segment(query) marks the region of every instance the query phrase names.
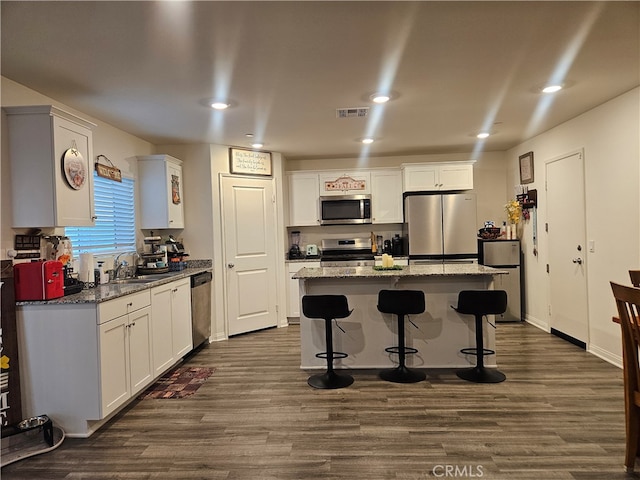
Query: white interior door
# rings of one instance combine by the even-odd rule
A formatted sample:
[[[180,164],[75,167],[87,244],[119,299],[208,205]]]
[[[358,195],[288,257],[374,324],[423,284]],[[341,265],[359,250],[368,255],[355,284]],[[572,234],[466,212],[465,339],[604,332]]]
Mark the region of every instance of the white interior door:
[[[224,249],[226,272],[226,295],[228,332],[229,336],[269,327],[276,326],[277,320],[276,234],[275,229],[276,224],[273,185],[272,179],[241,178],[224,175],[221,179],[222,203],[222,217],[224,228]]]
[[[549,259],[550,315],[550,327],[557,333],[571,337],[586,345],[588,341],[588,315],[586,269],[585,187],[584,182],[583,153],[579,152],[552,161],[546,164],[546,177]]]

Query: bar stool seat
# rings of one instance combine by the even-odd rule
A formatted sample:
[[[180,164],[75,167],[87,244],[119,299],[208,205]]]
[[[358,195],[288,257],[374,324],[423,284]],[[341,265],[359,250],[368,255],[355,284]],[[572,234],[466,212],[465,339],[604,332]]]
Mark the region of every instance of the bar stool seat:
[[[341,352],[334,352],[333,347],[333,342],[332,321],[336,319],[347,318],[352,312],[348,307],[348,302],[346,297],[342,295],[306,295],[302,297],[302,308],[304,316],[311,319],[321,319],[325,320],[325,329],[326,351],[314,355],[318,358],[326,359],[327,369],[326,373],[313,375],[309,377],[307,383],[314,388],[323,389],[334,389],[346,387],[352,384],[354,380],[352,376],[347,374],[339,374],[334,371],[333,360],[348,357],[348,354]]]
[[[484,367],[484,355],[496,354],[494,350],[484,349],[483,334],[483,316],[505,313],[507,306],[507,293],[502,290],[464,290],[459,292],[457,307],[451,307],[461,314],[475,315],[475,325],[476,347],[460,349],[463,354],[474,354],[476,358],[476,366],[474,367],[457,371],[456,374],[459,378],[476,383],[499,383],[505,380],[506,376],[496,369],[489,369]]]
[[[386,352],[391,353],[398,354],[399,358],[399,363],[398,367],[381,371],[379,375],[384,380],[397,383],[415,383],[426,379],[426,374],[422,371],[410,369],[406,366],[406,355],[418,353],[417,349],[405,346],[405,315],[418,314],[425,312],[425,297],[423,291],[415,290],[380,290],[378,297],[378,303],[377,307],[380,312],[397,315],[398,325],[398,346],[384,348]]]

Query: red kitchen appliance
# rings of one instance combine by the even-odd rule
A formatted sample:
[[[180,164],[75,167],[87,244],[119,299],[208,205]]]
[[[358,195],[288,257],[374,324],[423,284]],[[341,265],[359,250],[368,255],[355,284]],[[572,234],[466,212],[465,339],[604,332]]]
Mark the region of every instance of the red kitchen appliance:
[[[62,263],[58,261],[35,261],[37,262],[22,263],[14,265],[14,280],[16,301],[50,300],[64,296],[64,276]]]

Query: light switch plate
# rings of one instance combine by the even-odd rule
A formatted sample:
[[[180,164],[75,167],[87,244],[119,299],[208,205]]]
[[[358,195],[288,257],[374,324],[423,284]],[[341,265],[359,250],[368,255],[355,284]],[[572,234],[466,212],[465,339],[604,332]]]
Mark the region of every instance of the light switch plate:
[[[594,253],[595,251],[595,240],[589,240],[588,243],[588,249],[590,253]]]

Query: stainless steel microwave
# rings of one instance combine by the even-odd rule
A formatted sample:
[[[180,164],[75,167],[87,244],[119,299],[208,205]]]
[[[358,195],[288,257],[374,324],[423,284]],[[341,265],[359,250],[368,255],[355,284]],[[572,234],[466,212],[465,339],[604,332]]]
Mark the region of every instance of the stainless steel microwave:
[[[360,224],[364,224],[371,223],[371,195],[345,195],[343,196],[324,196],[320,197],[320,221],[321,225]]]

